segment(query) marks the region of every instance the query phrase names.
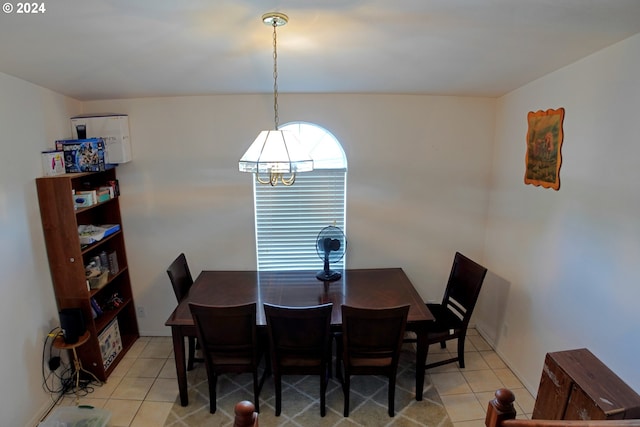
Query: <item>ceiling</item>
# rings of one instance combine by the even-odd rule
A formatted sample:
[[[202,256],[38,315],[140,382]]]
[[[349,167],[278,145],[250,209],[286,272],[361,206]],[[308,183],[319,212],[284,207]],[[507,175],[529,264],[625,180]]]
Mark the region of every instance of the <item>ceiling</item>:
[[[640,1],[634,0],[242,0],[54,0],[41,2],[47,11],[36,14],[0,13],[0,71],[80,100],[186,95],[265,93],[273,91],[272,28],[261,23],[261,15],[275,10],[289,15],[289,24],[278,29],[278,84],[280,93],[406,93],[497,97],[601,49],[640,32]]]

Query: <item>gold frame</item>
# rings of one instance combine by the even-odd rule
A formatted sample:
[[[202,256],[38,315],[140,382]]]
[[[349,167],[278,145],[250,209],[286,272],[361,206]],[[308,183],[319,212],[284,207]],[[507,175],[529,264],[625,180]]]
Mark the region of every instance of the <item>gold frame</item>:
[[[564,108],[550,109],[545,111],[529,112],[527,116],[528,122],[528,129],[526,141],[525,172],[524,183],[558,190],[560,186],[560,169],[562,161],[561,150],[564,135],[563,130]]]

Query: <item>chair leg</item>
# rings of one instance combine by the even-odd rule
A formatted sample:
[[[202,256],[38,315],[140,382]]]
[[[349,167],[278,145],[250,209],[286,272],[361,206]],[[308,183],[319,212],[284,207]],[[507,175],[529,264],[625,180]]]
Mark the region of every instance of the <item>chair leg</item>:
[[[388,402],[388,413],[390,417],[394,417],[395,413],[394,407],[395,399],[395,383],[396,377],[395,379],[395,374],[389,377]]]
[[[336,336],[336,350],[335,367],[335,371],[336,377],[339,381],[339,382],[343,383],[342,368],[342,359],[343,345],[341,341],[342,337],[340,336]]]
[[[280,416],[281,412],[281,376],[278,374],[274,374],[274,382],[276,398],[276,407],[275,414],[276,416]]]
[[[328,379],[327,374],[326,376],[323,369],[320,380],[320,409],[321,417],[324,417],[326,414],[326,392]],[[329,361],[327,369],[331,364]]]
[[[440,344],[441,349],[447,348],[446,347],[446,341],[441,341]]]
[[[188,371],[193,370],[194,366],[195,353],[196,343],[196,338],[189,335],[188,340],[188,352],[187,369]]]
[[[460,368],[464,369],[465,367],[464,354],[464,347],[466,334],[461,334],[458,338],[457,350],[458,352],[458,360]]]
[[[209,379],[208,384],[209,382],[209,391],[210,409],[210,413],[213,414],[216,412],[217,406],[216,385],[217,387],[217,374],[213,374]]]
[[[256,367],[253,372],[253,380],[254,392],[255,412],[259,412],[259,397],[261,385],[259,380],[258,378],[258,374],[257,367]]]
[[[328,364],[328,377],[331,378],[332,376],[332,362],[331,364],[333,357],[333,335],[330,335],[329,344],[328,355],[329,353],[328,359],[329,363]]]
[[[349,415],[349,407],[350,385],[350,376],[345,370],[343,383],[344,405],[344,417],[348,417]]]

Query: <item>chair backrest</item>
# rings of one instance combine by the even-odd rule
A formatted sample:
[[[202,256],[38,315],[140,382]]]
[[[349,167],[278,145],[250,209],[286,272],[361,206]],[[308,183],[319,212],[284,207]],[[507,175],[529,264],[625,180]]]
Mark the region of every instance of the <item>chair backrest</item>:
[[[333,304],[331,303],[314,306],[300,307],[292,307],[278,306],[264,303],[264,308],[272,354],[277,367],[284,358],[289,360],[298,359],[315,360],[319,363],[321,362],[328,363],[330,357],[328,353],[330,338],[330,323]]]
[[[442,303],[442,306],[447,308],[460,319],[463,327],[467,326],[476,303],[485,277],[487,272],[486,268],[458,252],[456,252],[445,292]]]
[[[215,364],[224,361],[225,365],[234,364],[234,360],[240,361],[238,365],[246,365],[250,363],[256,365],[258,361],[258,343],[256,321],[256,303],[233,306],[214,306],[189,303],[190,310],[192,314],[200,344],[207,359]]]
[[[171,264],[167,270],[167,273],[169,277],[178,302],[180,302],[187,294],[193,283],[193,280],[184,253],[181,253]]]
[[[399,355],[403,340],[410,305],[377,309],[369,308],[361,308],[342,305],[342,316],[344,356],[344,363],[349,364],[355,359],[362,359],[379,360],[373,365],[380,364],[384,366],[397,365]]]

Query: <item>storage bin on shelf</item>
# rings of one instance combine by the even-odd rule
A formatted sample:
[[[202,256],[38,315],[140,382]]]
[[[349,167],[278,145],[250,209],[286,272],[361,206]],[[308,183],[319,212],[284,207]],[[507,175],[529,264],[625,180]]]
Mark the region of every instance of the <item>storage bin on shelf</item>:
[[[99,275],[92,277],[88,277],[89,285],[90,289],[99,289],[103,287],[108,282],[109,272],[108,270],[103,270]]]

